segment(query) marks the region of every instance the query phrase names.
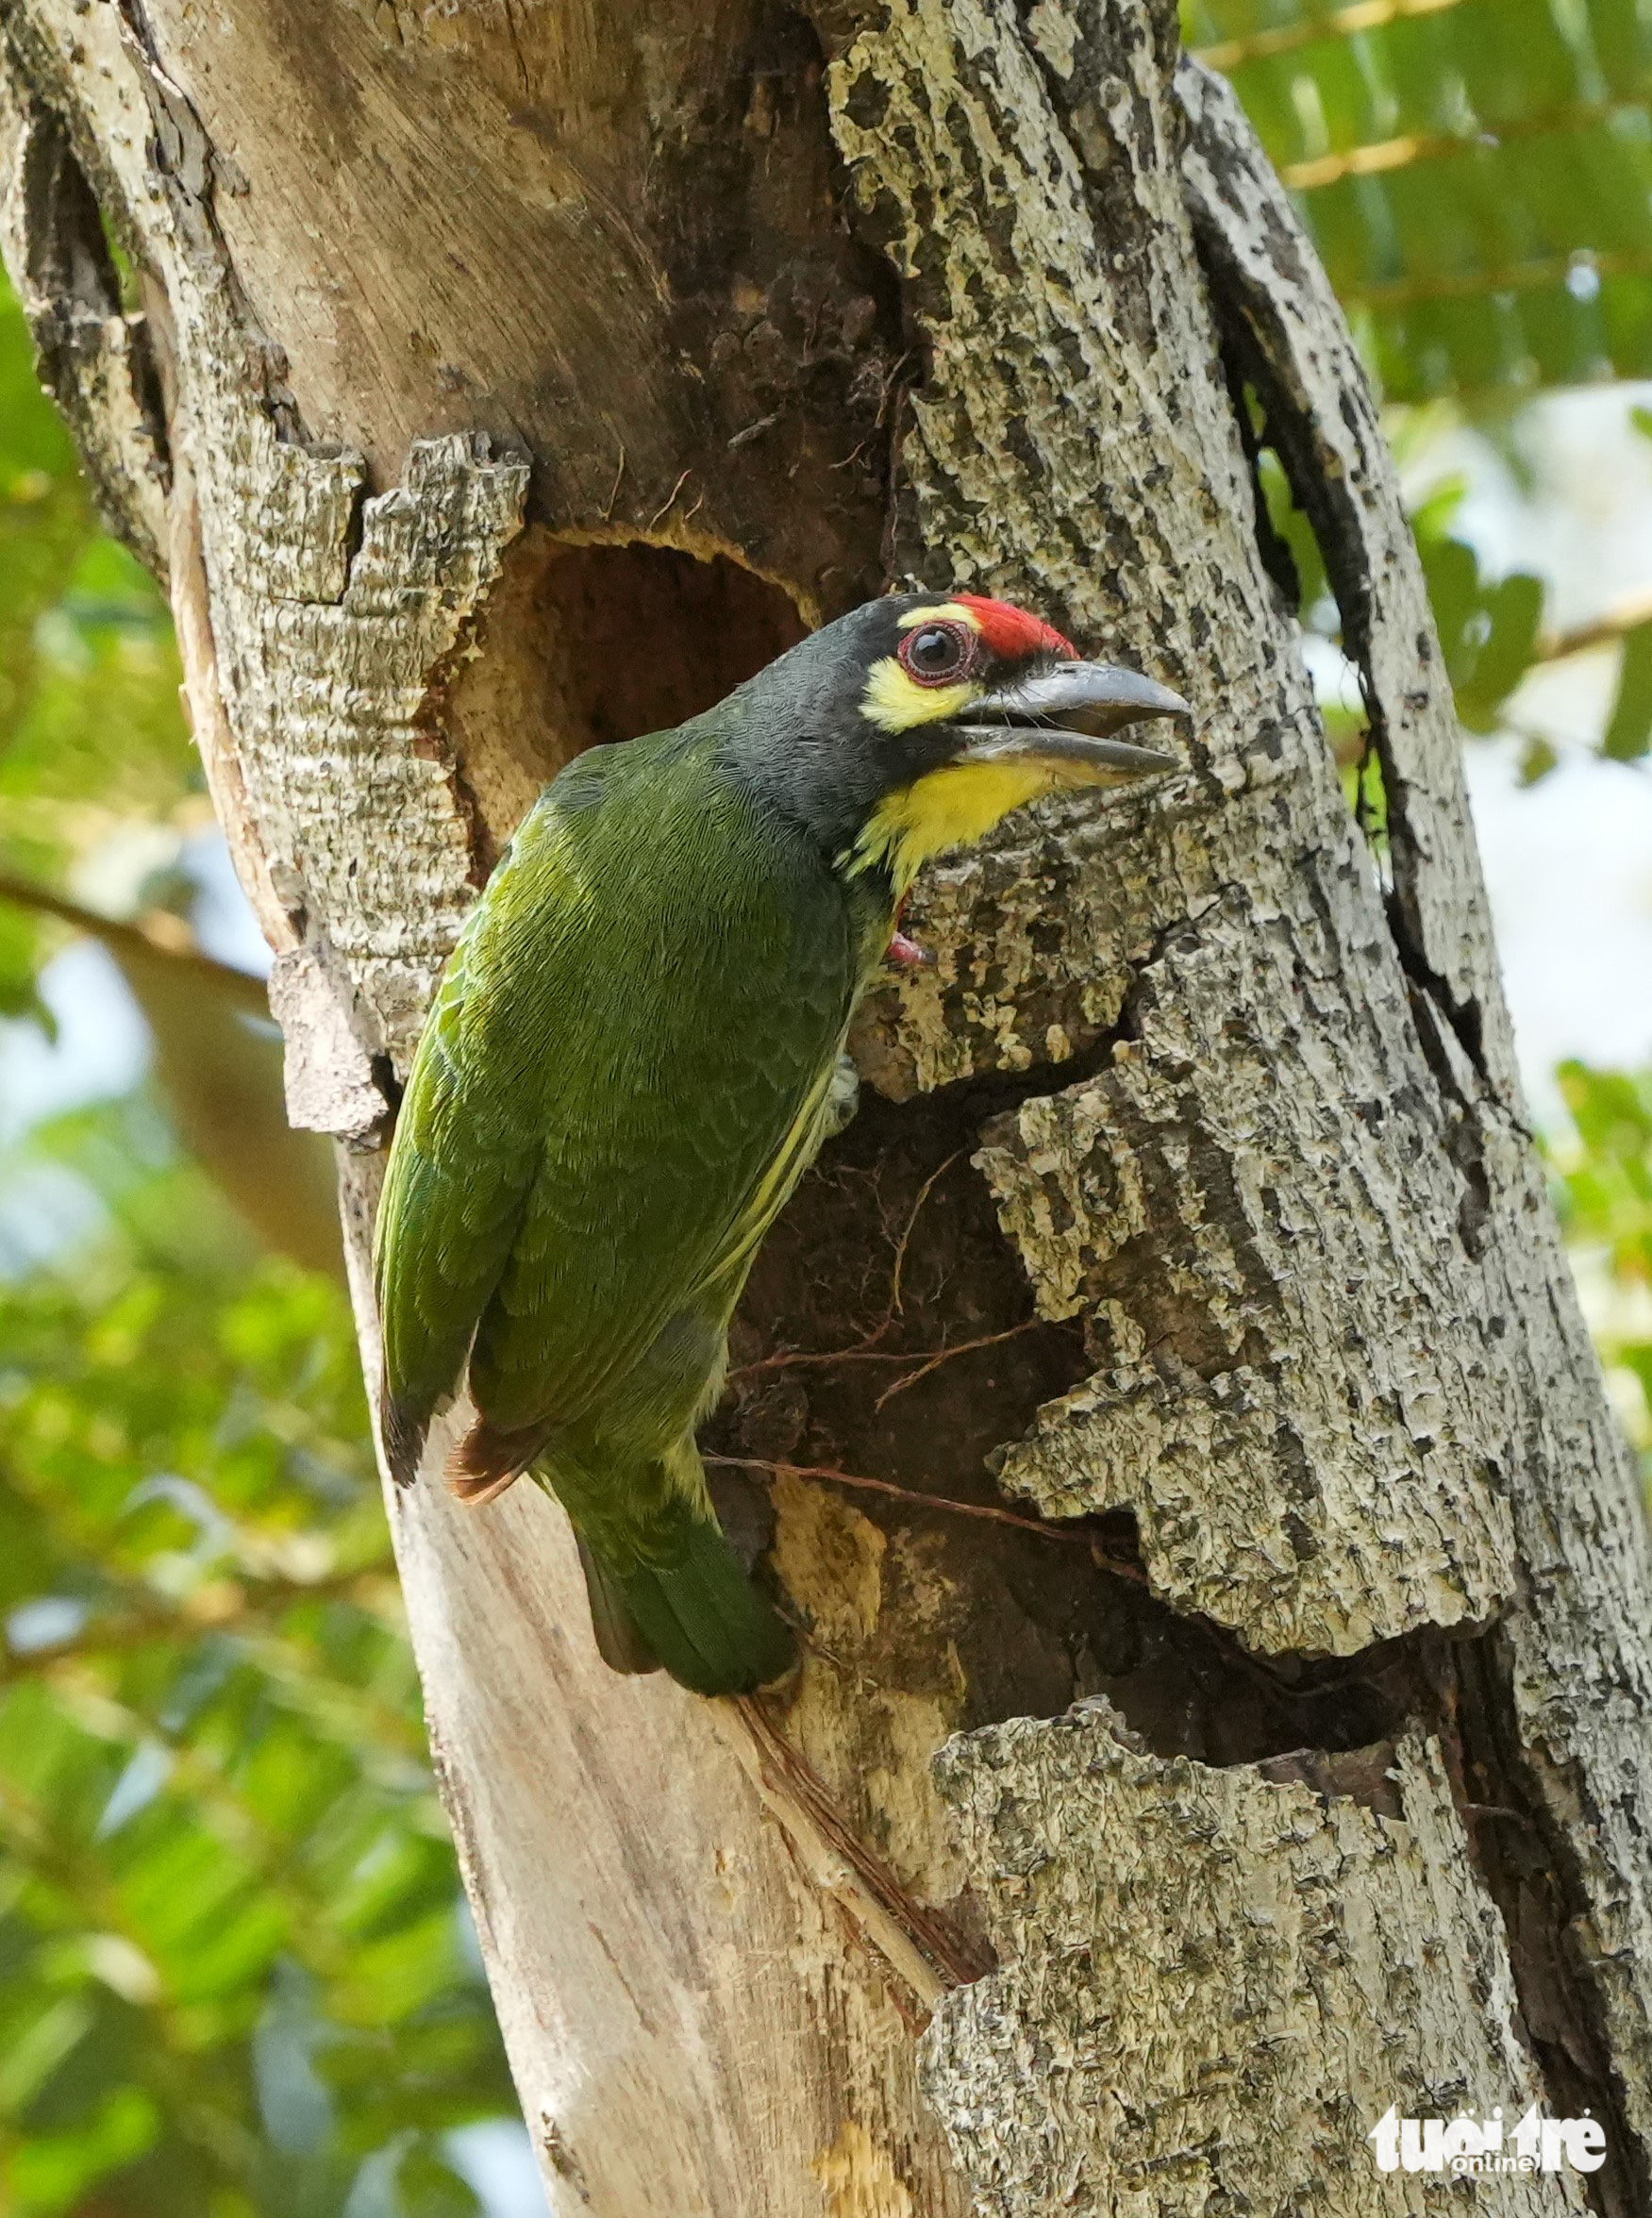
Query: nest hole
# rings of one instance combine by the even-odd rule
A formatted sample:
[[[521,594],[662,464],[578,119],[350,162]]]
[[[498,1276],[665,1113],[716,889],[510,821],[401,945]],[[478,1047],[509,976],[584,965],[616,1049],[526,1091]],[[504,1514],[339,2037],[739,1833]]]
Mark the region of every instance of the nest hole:
[[[592,745],[621,742],[676,725],[707,709],[806,634],[807,627],[787,592],[725,556],[703,561],[677,550],[639,543],[571,545],[532,525],[510,548],[482,621],[479,655],[456,673],[447,703],[447,722],[463,776],[495,855],[541,789],[572,758]]]
[[[566,548],[546,566],[542,595],[546,627],[560,640],[562,692],[567,726],[577,749],[670,727],[705,710],[805,635],[806,627],[786,592],[724,556],[706,562],[674,550],[641,544]]]

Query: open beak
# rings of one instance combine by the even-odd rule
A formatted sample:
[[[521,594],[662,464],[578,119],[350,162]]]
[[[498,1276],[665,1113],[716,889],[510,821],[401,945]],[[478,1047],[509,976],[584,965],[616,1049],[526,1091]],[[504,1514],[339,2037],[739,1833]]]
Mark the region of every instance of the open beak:
[[[1061,765],[1064,782],[1116,784],[1181,768],[1179,757],[1128,743],[1112,735],[1140,721],[1192,713],[1178,694],[1139,674],[1111,664],[1070,661],[971,702],[953,723],[962,743],[958,760],[978,762],[1035,759]]]

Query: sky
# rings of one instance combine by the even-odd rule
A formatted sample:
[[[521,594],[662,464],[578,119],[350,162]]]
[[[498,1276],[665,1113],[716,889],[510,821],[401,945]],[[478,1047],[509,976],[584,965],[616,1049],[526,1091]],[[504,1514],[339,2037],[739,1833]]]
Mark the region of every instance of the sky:
[[[1564,1120],[1552,1071],[1566,1057],[1628,1069],[1652,1065],[1652,770],[1605,760],[1593,751],[1614,695],[1617,656],[1610,648],[1538,671],[1510,704],[1514,733],[1466,746],[1467,778],[1526,1087],[1540,1122],[1552,1130]],[[1527,410],[1509,452],[1460,430],[1423,448],[1404,470],[1411,497],[1458,474],[1468,491],[1452,525],[1494,574],[1527,569],[1550,582],[1549,624],[1565,631],[1652,590],[1652,441],[1632,425],[1631,410],[1652,403],[1652,386],[1614,386],[1545,397]],[[1527,788],[1518,782],[1526,732],[1545,735],[1560,756],[1556,770]]]

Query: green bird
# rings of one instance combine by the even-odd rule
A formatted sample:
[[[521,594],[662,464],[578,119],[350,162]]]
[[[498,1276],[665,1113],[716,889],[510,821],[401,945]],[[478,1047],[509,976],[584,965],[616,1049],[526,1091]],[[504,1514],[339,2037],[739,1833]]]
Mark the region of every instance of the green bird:
[[[448,1470],[460,1498],[485,1503],[527,1470],[568,1509],[580,1544],[599,1652],[619,1671],[665,1670],[702,1694],[746,1691],[780,1676],[793,1659],[793,1634],[719,1529],[694,1436],[723,1390],[728,1325],[760,1242],[825,1139],[843,1121],[855,1080],[843,1049],[853,1009],[886,959],[923,959],[897,928],[904,894],[928,857],[977,839],[1012,809],[1052,790],[1133,779],[1176,764],[1111,736],[1132,721],[1187,712],[1176,694],[1128,670],[1080,660],[1062,635],[1023,609],[974,595],[927,593],[875,600],[803,641],[712,709],[674,729],[582,753],[546,788],[506,850],[446,968],[400,1109],[377,1226],[375,1276],[383,1327],[382,1430],[391,1473],[410,1482],[432,1418],[465,1386],[476,1413]]]

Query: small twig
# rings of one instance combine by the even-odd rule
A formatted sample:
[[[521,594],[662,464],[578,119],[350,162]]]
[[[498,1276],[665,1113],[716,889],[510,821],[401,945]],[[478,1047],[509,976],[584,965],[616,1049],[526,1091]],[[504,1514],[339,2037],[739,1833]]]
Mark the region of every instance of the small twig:
[[[199,1607],[210,1591],[202,1588],[175,1604],[159,1606],[143,1598],[123,1609],[92,1616],[77,1633],[36,1647],[13,1648],[0,1644],[0,1688],[26,1678],[53,1676],[58,1669],[117,1657],[135,1647],[169,1642],[194,1643],[209,1637],[241,1638],[278,1631],[277,1620],[285,1609],[309,1601],[341,1599],[371,1610],[375,1587],[383,1583],[384,1572],[369,1566],[306,1581],[274,1576],[231,1577],[218,1583],[226,1588],[230,1605],[221,1612]]]
[[[993,1954],[955,1931],[944,1918],[909,1893],[884,1860],[859,1838],[801,1751],[790,1744],[760,1696],[734,1696],[726,1714],[740,1728],[735,1749],[797,1853],[803,1870],[822,1893],[831,1897],[910,1993],[909,2005],[892,1993],[897,2010],[914,2032],[920,2029],[948,1990],[974,1982],[994,1967]]]
[[[1090,1546],[1093,1536],[1087,1532],[1066,1531],[993,1505],[974,1504],[909,1489],[893,1482],[847,1473],[826,1466],[805,1466],[756,1458],[706,1455],[703,1461],[717,1466],[749,1469],[772,1476],[824,1481],[851,1489],[874,1492],[921,1507],[997,1523],[1030,1531],[1053,1541]]]
[[[883,1350],[862,1342],[842,1350],[815,1351],[778,1351],[728,1373],[730,1382],[738,1382],[765,1372],[798,1367],[818,1367],[855,1363],[875,1363],[916,1366],[910,1378],[900,1380],[885,1392],[876,1407],[929,1372],[955,1357],[1006,1341],[1047,1322],[1036,1316],[1005,1330],[933,1349]]]
[[[1613,606],[1594,618],[1561,631],[1541,633],[1533,650],[1533,662],[1547,663],[1564,659],[1602,645],[1619,642],[1629,633],[1652,624],[1652,593],[1644,592]]]
[[[727,451],[735,451],[753,442],[779,420],[778,411],[774,411],[748,425],[726,441]]]
[[[666,515],[675,504],[692,471],[686,467],[680,475],[666,500],[654,513],[645,528],[652,530]]]
[[[845,470],[853,465],[866,451],[873,442],[869,439],[861,441],[845,458],[828,466],[834,472]]]
[[[603,519],[605,523],[611,521],[613,511],[626,466],[626,449],[622,442],[620,447],[619,461],[612,486],[603,511]]]
[[[778,1351],[728,1373],[729,1383],[742,1381],[759,1373],[794,1367],[822,1366],[861,1362],[908,1364],[928,1360],[924,1351],[879,1350],[861,1342],[842,1350],[815,1351]]]
[[[170,966],[176,976],[193,975],[205,988],[226,998],[247,1014],[268,1016],[267,993],[262,979],[203,955],[183,925],[164,912],[136,923],[110,918],[8,870],[0,869],[0,901],[54,918],[101,941],[115,956]]]
[[[1145,1586],[1148,1582],[1144,1569],[1135,1560],[1111,1554],[1094,1529],[1066,1529],[991,1505],[973,1504],[906,1488],[891,1482],[822,1466],[803,1466],[762,1459],[706,1454],[702,1460],[712,1465],[751,1470],[768,1476],[821,1480],[853,1489],[874,1492],[925,1508],[989,1521],[1023,1529],[1053,1542],[1088,1546],[1093,1559],[1100,1568]]]
[[[924,1359],[909,1376],[896,1380],[880,1394],[875,1405],[875,1411],[881,1411],[888,1401],[907,1390],[954,1358],[1006,1342],[1047,1322],[1035,1315],[1011,1327],[943,1347]]]
[[[941,1178],[965,1152],[960,1147],[947,1157],[927,1178],[920,1190],[896,1245],[892,1276],[889,1308],[879,1332],[885,1328],[893,1316],[901,1312],[902,1279],[909,1244],[918,1218],[932,1190]]]
[[[846,1349],[828,1351],[780,1351],[729,1372],[729,1383],[736,1383],[762,1372],[805,1365],[826,1365],[849,1361],[875,1360],[929,1364],[949,1351],[878,1351],[876,1347],[901,1310],[901,1283],[907,1251],[916,1221],[936,1183],[964,1152],[960,1147],[943,1160],[926,1179],[916,1197],[896,1243],[889,1298],[879,1322],[859,1341]]]

